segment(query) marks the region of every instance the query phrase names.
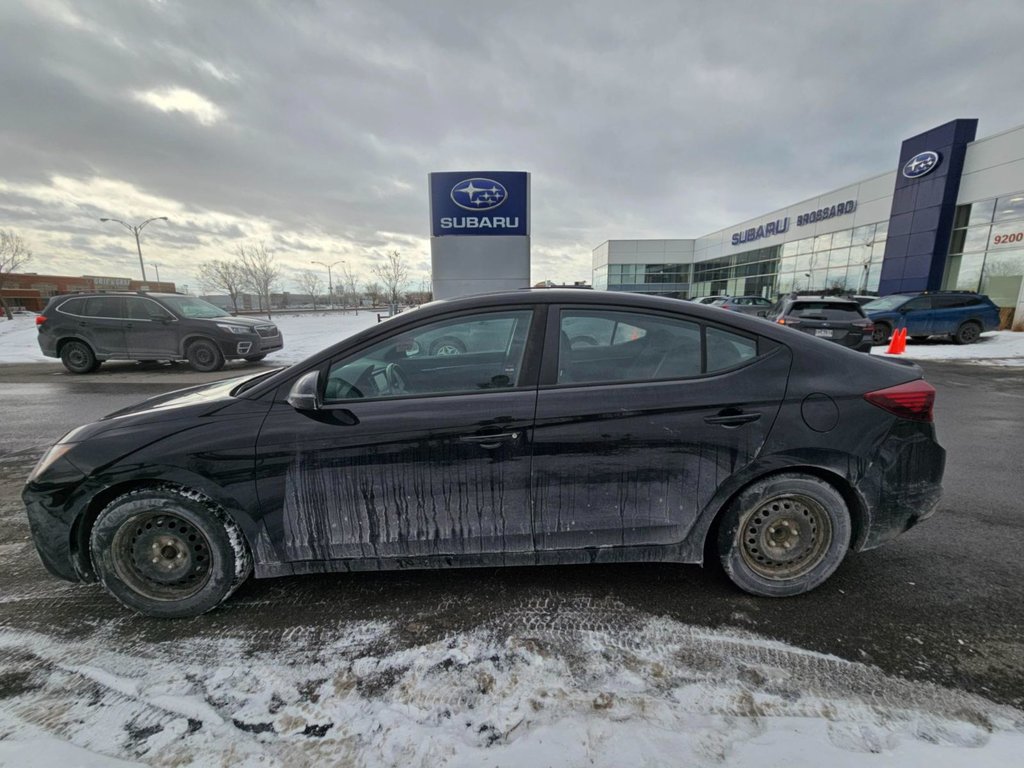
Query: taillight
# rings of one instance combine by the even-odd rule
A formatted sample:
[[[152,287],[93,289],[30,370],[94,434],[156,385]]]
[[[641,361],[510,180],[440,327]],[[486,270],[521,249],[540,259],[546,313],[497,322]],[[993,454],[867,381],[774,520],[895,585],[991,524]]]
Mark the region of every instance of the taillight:
[[[46,322],[47,318],[43,315],[37,315],[35,319],[35,323],[37,326],[41,325]]]
[[[863,398],[870,403],[904,419],[928,422],[933,421],[933,408],[936,390],[924,380],[922,379],[865,394]]]
[[[873,333],[874,329],[874,325],[872,321],[868,319],[859,320],[853,321],[853,325],[861,329],[865,333]]]

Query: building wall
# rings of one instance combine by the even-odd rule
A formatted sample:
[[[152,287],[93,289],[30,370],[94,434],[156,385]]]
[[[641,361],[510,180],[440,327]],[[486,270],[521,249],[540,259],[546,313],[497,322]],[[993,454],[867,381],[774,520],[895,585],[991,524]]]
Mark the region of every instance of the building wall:
[[[851,291],[872,293],[878,291],[898,170],[883,173],[693,239],[663,240],[613,240],[600,244],[592,254],[594,288],[654,292],[648,283],[639,286],[609,279],[609,274],[622,274],[622,265],[675,263],[688,273],[687,297],[723,292],[738,296],[751,287],[770,297],[792,290],[821,290],[836,287]],[[956,204],[954,227],[949,243],[942,282],[944,288],[984,291],[1008,311],[1017,306],[1017,318],[1024,318],[1024,125],[967,144]],[[853,212],[799,225],[799,216],[850,200],[857,201]],[[734,244],[733,236],[786,221],[785,231]]]
[[[42,311],[51,296],[69,293],[105,290],[114,290],[162,292],[173,293],[177,291],[174,282],[139,281],[128,278],[97,276],[79,276],[51,275],[31,273],[11,273],[4,278],[4,288],[0,293],[8,304],[15,306],[21,306],[33,311]]]

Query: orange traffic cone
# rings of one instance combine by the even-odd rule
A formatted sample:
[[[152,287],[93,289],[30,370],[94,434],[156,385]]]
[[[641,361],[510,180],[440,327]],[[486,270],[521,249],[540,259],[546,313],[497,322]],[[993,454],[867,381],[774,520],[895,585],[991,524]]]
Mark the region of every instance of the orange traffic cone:
[[[900,332],[899,328],[892,333],[889,346],[888,347],[885,354],[892,355],[900,354],[901,350],[899,348]]]
[[[905,327],[898,331],[899,339],[898,354],[901,354],[905,352],[907,344],[907,328]]]

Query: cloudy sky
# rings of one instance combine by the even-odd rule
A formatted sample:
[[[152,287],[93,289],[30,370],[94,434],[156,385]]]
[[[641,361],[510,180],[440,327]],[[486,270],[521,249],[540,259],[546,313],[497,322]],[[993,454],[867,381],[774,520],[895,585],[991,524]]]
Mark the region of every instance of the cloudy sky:
[[[412,266],[417,284],[430,273],[426,174],[439,170],[523,170],[532,172],[532,279],[590,280],[590,251],[607,238],[694,237],[895,166],[901,139],[957,117],[977,117],[981,137],[1024,123],[1020,105],[1024,4],[1013,2],[624,2],[324,1],[239,2],[0,0],[0,226],[21,232],[35,252],[34,271],[138,276],[138,262],[131,234],[97,219],[105,215],[132,221],[167,215],[144,231],[143,254],[166,278],[197,289],[196,264],[229,256],[238,243],[262,240],[274,249],[290,281],[312,261],[344,260],[361,276],[385,250],[399,249]]]

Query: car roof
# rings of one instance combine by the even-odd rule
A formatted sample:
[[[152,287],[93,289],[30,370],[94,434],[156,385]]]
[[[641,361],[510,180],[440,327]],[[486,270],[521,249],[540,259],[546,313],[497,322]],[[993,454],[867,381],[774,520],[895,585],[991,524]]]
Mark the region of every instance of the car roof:
[[[851,298],[840,296],[803,295],[799,295],[795,297],[788,297],[793,301],[805,302],[810,301],[818,302],[825,301],[839,303],[843,303],[859,305],[857,301]]]

